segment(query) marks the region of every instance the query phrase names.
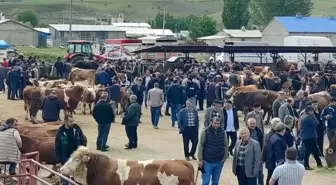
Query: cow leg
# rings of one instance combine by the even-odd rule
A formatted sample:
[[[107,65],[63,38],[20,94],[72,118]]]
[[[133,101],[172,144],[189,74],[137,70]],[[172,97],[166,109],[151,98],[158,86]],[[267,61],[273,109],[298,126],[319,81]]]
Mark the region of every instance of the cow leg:
[[[81,110],[84,116],[86,113],[85,111],[86,107],[86,102],[82,102],[81,105]],[[90,104],[89,103],[89,105],[90,105]]]
[[[271,108],[268,108],[264,109],[265,115],[263,116],[265,116],[267,112],[267,118],[265,122],[265,125],[269,125],[270,120],[273,116],[272,113],[272,109]]]
[[[94,107],[93,103],[88,103],[89,108],[91,116],[93,113],[93,107]]]
[[[30,105],[31,104],[25,103],[25,111],[26,113],[25,120],[31,120],[30,111],[31,108]]]

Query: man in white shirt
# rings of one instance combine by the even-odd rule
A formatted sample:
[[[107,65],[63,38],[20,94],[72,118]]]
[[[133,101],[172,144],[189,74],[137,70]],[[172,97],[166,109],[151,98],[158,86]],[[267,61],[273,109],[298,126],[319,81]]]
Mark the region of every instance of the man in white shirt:
[[[297,161],[296,162],[297,155],[297,151],[295,148],[291,147],[286,150],[286,163],[275,168],[275,169],[269,182],[269,185],[276,185],[276,183],[279,185],[302,185],[303,176],[305,175],[305,170],[304,166]]]
[[[224,117],[224,129],[226,132],[229,139],[230,137],[231,142],[229,148],[229,154],[233,156],[233,149],[237,141],[237,132],[239,129],[239,122],[238,118],[237,111],[233,106],[233,102],[229,100],[229,101],[226,102],[224,107],[225,109],[224,111],[223,109]]]

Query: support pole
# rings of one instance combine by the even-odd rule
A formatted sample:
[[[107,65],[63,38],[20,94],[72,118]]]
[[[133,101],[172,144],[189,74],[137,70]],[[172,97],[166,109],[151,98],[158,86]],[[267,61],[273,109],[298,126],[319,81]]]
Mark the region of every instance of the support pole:
[[[70,14],[69,29],[69,40],[72,40],[72,5],[73,1],[71,0],[70,1]]]

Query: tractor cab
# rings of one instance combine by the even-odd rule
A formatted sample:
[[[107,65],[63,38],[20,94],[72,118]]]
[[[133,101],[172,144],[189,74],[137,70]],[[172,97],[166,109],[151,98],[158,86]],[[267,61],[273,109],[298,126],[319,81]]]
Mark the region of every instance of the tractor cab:
[[[73,40],[68,42],[67,55],[66,53],[65,59],[69,62],[74,64],[79,61],[82,60],[100,60],[102,59],[101,56],[95,56],[92,51],[92,44],[90,41],[82,40]]]

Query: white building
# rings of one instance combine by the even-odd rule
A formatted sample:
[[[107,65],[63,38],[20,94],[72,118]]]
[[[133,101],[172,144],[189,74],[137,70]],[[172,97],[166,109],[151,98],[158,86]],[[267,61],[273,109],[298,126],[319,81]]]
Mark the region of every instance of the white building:
[[[224,45],[225,42],[247,41],[250,42],[260,42],[262,37],[260,30],[246,30],[243,26],[242,29],[224,29],[216,34],[216,35],[209,36],[198,38],[196,40],[203,41],[209,45]]]
[[[310,17],[303,17],[298,15],[294,17],[274,17],[262,31],[262,41],[270,44],[271,45],[284,45],[284,38],[288,36],[320,36],[330,38],[334,46],[336,45],[336,18]]]

